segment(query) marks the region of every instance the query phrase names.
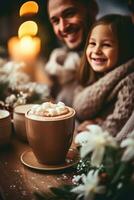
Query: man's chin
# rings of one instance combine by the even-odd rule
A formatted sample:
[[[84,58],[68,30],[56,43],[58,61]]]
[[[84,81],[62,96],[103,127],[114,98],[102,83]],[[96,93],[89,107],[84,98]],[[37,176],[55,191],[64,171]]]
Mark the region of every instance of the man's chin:
[[[65,45],[69,50],[74,51],[72,50],[76,51],[80,51],[83,50],[85,42],[84,44],[84,41],[80,42],[82,41],[76,43],[72,43],[62,39],[62,41],[60,37],[60,39],[61,43]]]
[[[83,48],[83,44],[81,43],[72,44],[68,43],[65,43],[68,48],[68,49],[74,51],[72,50],[77,51],[84,49]]]

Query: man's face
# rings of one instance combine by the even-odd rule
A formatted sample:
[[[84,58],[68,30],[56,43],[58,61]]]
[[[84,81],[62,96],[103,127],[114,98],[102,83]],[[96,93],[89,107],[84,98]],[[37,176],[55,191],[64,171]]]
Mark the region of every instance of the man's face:
[[[87,22],[86,15],[87,17],[87,12],[86,8],[79,3],[78,4],[77,0],[49,0],[48,6],[48,10],[50,21],[53,27],[55,33],[59,40],[63,41],[68,47],[70,49],[79,49],[81,46],[84,41],[85,43],[85,34],[87,27]]]

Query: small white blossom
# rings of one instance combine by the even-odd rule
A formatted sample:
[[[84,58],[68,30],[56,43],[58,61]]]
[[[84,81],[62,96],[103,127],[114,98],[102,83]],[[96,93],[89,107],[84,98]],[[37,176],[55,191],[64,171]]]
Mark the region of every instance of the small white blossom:
[[[84,175],[85,177],[85,174],[80,174],[82,175],[74,175],[72,181],[73,184],[78,184],[80,180],[81,180]]]
[[[41,96],[41,99],[45,101],[50,95],[50,91],[48,86],[45,84],[39,84],[39,83],[35,85],[35,92]]]
[[[123,148],[126,147],[126,149],[122,157],[122,161],[125,161],[126,162],[134,158],[134,130],[128,137],[127,139],[126,137],[126,139],[122,141],[120,146]]]
[[[123,184],[122,182],[119,182],[117,186],[118,189],[122,188]]]
[[[20,62],[8,61],[7,63],[7,61],[1,65],[1,61],[0,64],[0,87],[2,88],[2,92],[4,87],[4,93],[3,91],[1,95],[0,93],[0,97],[2,96],[6,104],[6,106],[15,107],[18,105],[22,104],[26,104],[27,102],[31,103],[32,102],[44,102],[49,100],[50,98],[50,91],[49,87],[45,84],[40,84],[35,82],[31,82],[30,80],[30,76],[22,71],[22,69],[25,65],[24,63]]]
[[[3,65],[3,69],[6,73],[10,74],[17,71],[25,66],[25,64],[26,63],[22,62],[9,61]]]
[[[9,62],[7,62],[0,67],[0,82],[3,83],[1,82],[6,83],[4,82],[8,83],[9,87],[12,89],[16,89],[18,86],[19,85],[23,83],[23,84],[28,82],[30,81],[30,77],[25,73],[20,70],[21,69],[25,66],[25,64],[21,62],[7,61]]]
[[[17,98],[16,97],[14,94],[12,94],[5,99],[6,104],[11,105],[9,106],[13,105]]]
[[[89,131],[84,131],[80,133],[75,137],[75,143],[77,144],[81,144],[79,145],[83,146],[88,143],[89,135],[90,134]]]
[[[9,81],[9,86],[10,84],[11,89],[16,89],[18,86],[19,85],[26,83],[28,83],[30,80],[29,76],[27,74],[20,72],[15,72],[13,73],[12,73],[9,75],[7,80]]]
[[[79,185],[72,189],[72,192],[76,193],[77,195],[78,193],[78,198],[76,199],[82,198],[80,197],[84,197],[85,200],[90,200],[88,199],[92,200],[94,196],[95,193],[99,193],[100,194],[105,192],[105,187],[100,185],[99,187],[98,183],[99,185],[98,169],[95,173],[92,169],[87,175],[88,176],[84,175],[82,177],[82,184]]]
[[[18,97],[16,101],[13,106],[14,107],[19,106],[17,105],[22,105],[26,104],[26,103],[28,96],[28,95],[22,92],[21,91],[19,96],[18,94]]]
[[[82,158],[86,156],[88,153],[93,152],[91,158],[91,163],[94,167],[95,166],[99,167],[102,161],[106,146],[111,146],[115,148],[117,145],[116,141],[115,140],[112,136],[110,136],[108,132],[104,131],[103,131],[101,127],[97,125],[90,125],[88,126],[87,127],[88,131],[85,131],[78,134],[75,139],[75,142],[80,144],[81,145],[80,154]]]

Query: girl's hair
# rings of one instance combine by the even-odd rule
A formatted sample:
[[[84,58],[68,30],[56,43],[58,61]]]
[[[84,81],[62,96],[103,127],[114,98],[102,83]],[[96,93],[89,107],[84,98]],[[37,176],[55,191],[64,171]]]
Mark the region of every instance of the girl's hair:
[[[101,18],[94,23],[90,29],[86,43],[84,51],[82,58],[80,67],[78,73],[78,78],[81,84],[83,85],[87,85],[94,82],[97,78],[98,78],[99,74],[93,71],[88,62],[86,56],[86,51],[89,41],[90,35],[94,27],[98,26],[99,25],[110,25],[111,27],[112,32],[114,33],[117,38],[119,50],[119,53],[117,66],[122,64],[128,60],[134,57],[134,25],[131,20],[131,17],[127,16],[124,16],[116,14],[110,14],[112,15],[107,15]]]

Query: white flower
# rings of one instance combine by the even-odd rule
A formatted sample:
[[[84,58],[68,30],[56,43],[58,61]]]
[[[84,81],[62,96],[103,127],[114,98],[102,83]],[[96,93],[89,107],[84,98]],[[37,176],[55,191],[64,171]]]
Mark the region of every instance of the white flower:
[[[86,127],[89,130],[80,133],[76,136],[75,141],[75,142],[80,144],[81,145],[80,154],[82,158],[86,156],[88,153],[93,152],[91,158],[91,163],[93,166],[97,166],[97,167],[101,164],[105,150],[105,147],[108,146],[116,147],[117,145],[117,144],[113,137],[109,135],[109,133],[105,131],[103,131],[101,127],[97,125],[90,125]]]
[[[84,131],[80,133],[75,137],[75,143],[77,144],[81,144],[79,145],[84,146],[87,142],[88,144],[89,134],[90,134],[89,131]]]
[[[77,186],[71,190],[73,192],[77,194],[78,194],[78,198],[76,199],[82,198],[80,197],[84,197],[85,200],[90,200],[88,199],[92,200],[94,196],[95,193],[100,193],[100,194],[105,192],[105,187],[100,185],[99,187],[98,183],[99,185],[98,169],[95,173],[92,169],[87,175],[88,176],[83,175],[82,178],[82,183],[84,184],[79,184],[81,185]]]
[[[11,88],[12,89],[16,89],[18,86],[19,85],[27,83],[31,80],[30,79],[28,75],[22,72],[19,72],[15,71],[17,72],[11,73],[8,77],[9,84]]]
[[[19,70],[25,66],[25,64],[21,62],[20,62],[9,61],[5,63],[0,69],[0,82],[4,83],[7,82],[9,86],[12,90],[16,89],[18,86],[18,85],[22,84],[27,83],[30,81],[30,77],[25,73]]]
[[[13,94],[12,94],[5,99],[6,104],[11,105],[15,104],[14,103],[17,99],[15,95]]]
[[[120,146],[123,148],[126,147],[126,149],[122,157],[122,161],[126,161],[126,162],[132,159],[133,157],[134,159],[134,130],[128,137],[128,138],[122,141]]]
[[[80,174],[82,175],[74,175],[72,181],[73,184],[77,184],[78,186],[79,181],[83,179],[81,178],[86,175],[84,174]]]
[[[26,64],[22,62],[8,61],[8,62],[4,64],[3,69],[5,72],[9,74],[17,71],[21,68],[23,68],[25,65]]]
[[[49,87],[45,84],[39,84],[39,83],[35,85],[35,92],[40,95],[40,98],[45,101],[46,100],[47,100],[50,95],[50,91]]]

